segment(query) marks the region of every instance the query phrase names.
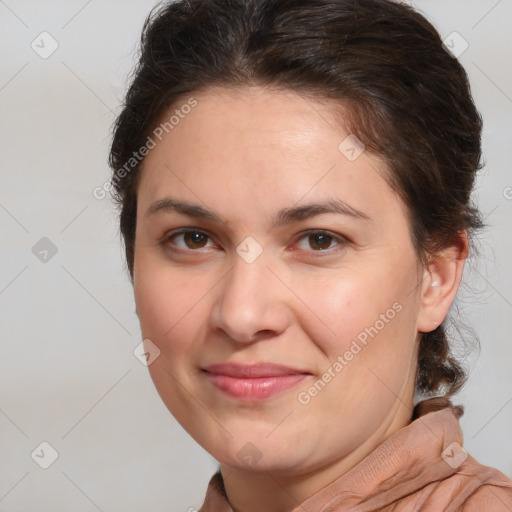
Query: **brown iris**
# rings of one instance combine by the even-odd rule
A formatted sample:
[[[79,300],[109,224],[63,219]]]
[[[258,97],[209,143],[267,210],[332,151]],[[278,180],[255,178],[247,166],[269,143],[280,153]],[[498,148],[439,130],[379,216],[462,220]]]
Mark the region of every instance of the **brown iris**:
[[[317,234],[312,234],[308,236],[309,243],[312,248],[316,250],[324,250],[328,249],[332,242],[333,237],[325,234],[319,233],[315,233]]]
[[[192,232],[187,232],[183,233],[184,241],[187,246],[191,249],[196,249],[204,247],[207,244],[208,236],[199,232],[190,231]]]

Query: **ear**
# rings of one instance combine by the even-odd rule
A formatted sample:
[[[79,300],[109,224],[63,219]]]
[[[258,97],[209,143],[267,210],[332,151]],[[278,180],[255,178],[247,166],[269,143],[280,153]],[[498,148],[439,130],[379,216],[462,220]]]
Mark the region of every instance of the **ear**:
[[[468,245],[467,230],[459,231],[459,238],[456,244],[444,249],[433,256],[423,274],[420,309],[417,322],[417,332],[430,332],[436,329],[445,319],[456,295],[462,276],[464,266],[468,253]]]

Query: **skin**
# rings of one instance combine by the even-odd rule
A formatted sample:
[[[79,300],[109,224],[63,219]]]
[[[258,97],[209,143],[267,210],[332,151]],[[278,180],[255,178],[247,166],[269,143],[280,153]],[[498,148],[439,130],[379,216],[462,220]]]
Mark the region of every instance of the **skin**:
[[[365,152],[352,162],[337,149],[347,135],[327,104],[305,99],[296,93],[257,88],[210,89],[194,95],[198,103],[146,156],[139,181],[134,270],[134,294],[143,337],[150,340],[161,352],[148,368],[159,394],[171,413],[192,437],[219,461],[231,507],[238,512],[291,510],[311,495],[349,470],[392,434],[411,422],[417,362],[418,333],[433,330],[443,321],[455,296],[463,268],[467,245],[463,232],[461,246],[446,249],[422,269],[412,243],[405,206],[385,181],[386,165],[377,156]],[[226,397],[211,384],[200,368],[222,362],[282,364],[310,372],[310,376],[288,391],[257,403]],[[306,405],[298,401],[298,394],[308,390],[366,328],[373,325],[397,302],[402,308]],[[338,198],[368,216],[368,220],[337,213],[324,213],[278,226],[272,220],[279,210]],[[216,213],[221,222],[194,217],[171,210],[145,214],[153,203],[167,197],[200,205]],[[247,263],[235,249],[249,235],[264,249],[255,262]],[[192,238],[174,233],[182,227],[201,231]],[[250,441],[251,462],[236,455]],[[327,238],[310,238],[306,230],[325,230]]]

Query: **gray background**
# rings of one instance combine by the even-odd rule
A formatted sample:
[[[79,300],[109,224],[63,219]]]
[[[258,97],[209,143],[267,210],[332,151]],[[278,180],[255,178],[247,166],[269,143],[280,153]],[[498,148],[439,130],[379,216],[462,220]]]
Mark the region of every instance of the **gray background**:
[[[131,287],[125,271],[115,212],[108,197],[98,201],[91,192],[110,178],[106,162],[111,125],[120,103],[143,22],[154,2],[149,0],[0,0],[0,124],[1,164],[0,213],[1,247],[0,276],[0,387],[0,511],[184,511],[201,505],[209,478],[216,469],[215,461],[188,437],[159,400],[146,368],[132,353],[141,341]],[[512,478],[512,341],[510,335],[512,308],[512,275],[509,266],[512,243],[510,221],[512,214],[512,65],[512,0],[427,0],[413,2],[437,27],[444,39],[456,30],[470,46],[459,58],[469,73],[476,103],[485,118],[484,155],[487,164],[479,179],[477,199],[490,227],[480,236],[480,257],[467,266],[466,285],[457,298],[465,326],[467,319],[482,341],[482,351],[471,356],[472,376],[459,401],[467,407],[462,422],[466,449],[482,463],[496,467]],[[48,442],[60,455],[46,470],[39,465],[51,462],[51,449],[39,443]],[[50,52],[52,41],[42,31],[47,31],[59,46],[53,54],[43,59],[38,53]],[[58,251],[54,253],[43,237],[47,237]]]

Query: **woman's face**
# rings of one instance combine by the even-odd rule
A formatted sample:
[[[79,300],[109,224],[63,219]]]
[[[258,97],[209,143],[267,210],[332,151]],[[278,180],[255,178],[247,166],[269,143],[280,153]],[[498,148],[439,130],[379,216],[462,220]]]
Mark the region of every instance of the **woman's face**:
[[[412,243],[404,205],[382,177],[386,169],[382,160],[365,152],[337,125],[331,109],[291,93],[246,88],[235,91],[214,89],[193,95],[198,104],[190,108],[175,105],[165,120],[180,111],[147,154],[139,183],[134,268],[134,287],[137,311],[149,355],[151,376],[166,406],[189,434],[219,461],[232,467],[271,470],[276,474],[305,473],[347,457],[357,459],[410,420],[414,391],[422,285],[422,275]]]

